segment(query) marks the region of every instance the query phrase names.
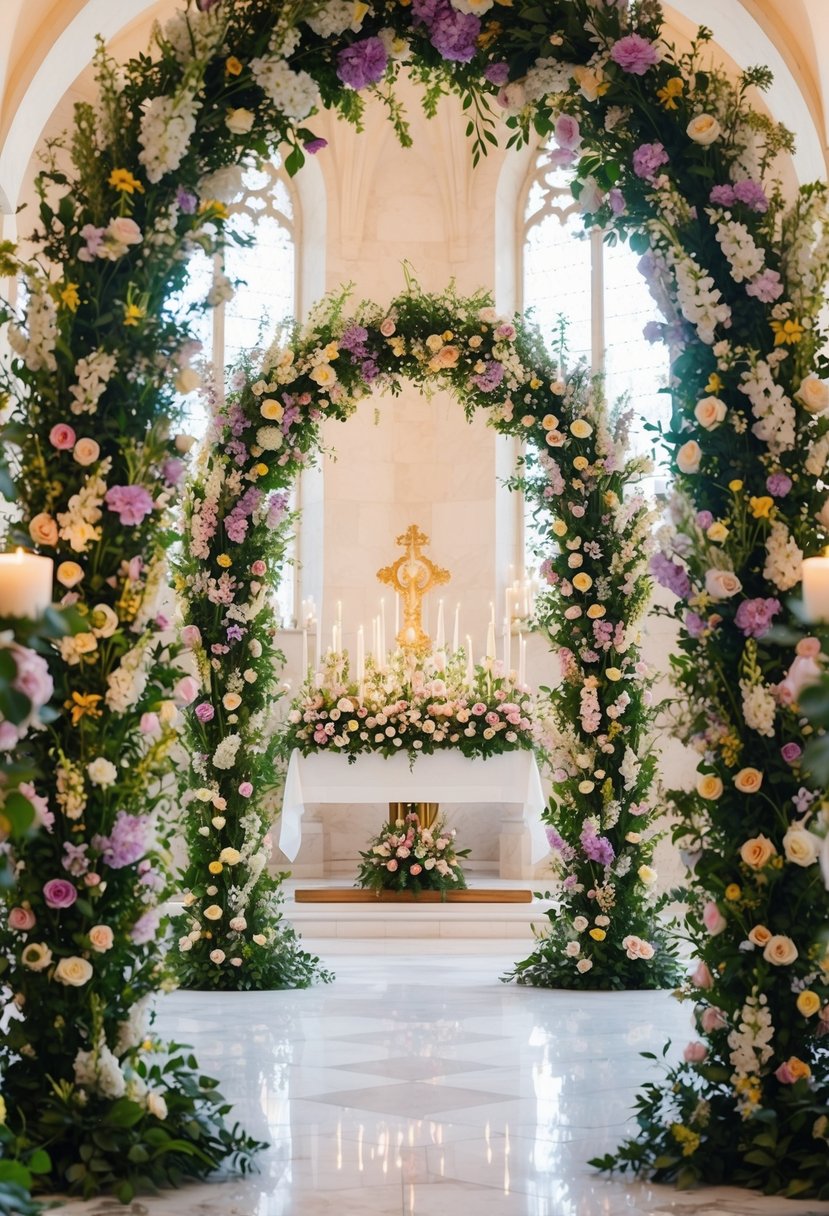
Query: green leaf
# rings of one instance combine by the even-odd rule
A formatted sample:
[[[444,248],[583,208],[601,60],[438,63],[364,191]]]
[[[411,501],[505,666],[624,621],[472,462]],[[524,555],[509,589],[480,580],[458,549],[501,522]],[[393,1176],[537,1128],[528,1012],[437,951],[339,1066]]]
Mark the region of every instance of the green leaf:
[[[109,1112],[106,1122],[111,1125],[117,1127],[128,1128],[133,1126],[140,1121],[144,1114],[143,1108],[135,1102],[123,1097],[113,1105]]]
[[[49,1155],[43,1148],[37,1148],[30,1156],[27,1161],[27,1167],[32,1174],[43,1175],[50,1173],[52,1166],[51,1160]]]

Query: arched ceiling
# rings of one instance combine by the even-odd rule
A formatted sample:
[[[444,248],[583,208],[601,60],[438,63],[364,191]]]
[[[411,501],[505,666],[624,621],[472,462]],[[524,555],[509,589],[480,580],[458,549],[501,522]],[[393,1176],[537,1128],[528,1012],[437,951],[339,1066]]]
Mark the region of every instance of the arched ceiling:
[[[177,7],[177,0],[2,0],[4,36],[0,43],[0,210],[3,189],[15,198],[29,157],[20,140],[24,111],[31,152],[34,131],[40,134],[58,100],[39,84],[60,77],[65,93],[90,52],[95,31],[109,40],[118,35],[119,50],[130,48],[130,33],[134,33],[136,49],[146,40],[146,31],[152,18]],[[829,3],[825,0],[673,0],[666,8],[682,21],[703,21],[711,26],[727,53],[742,64],[775,60],[781,87],[781,102],[791,114],[801,113],[796,133],[812,145],[806,166],[815,175],[816,153],[825,176],[829,103],[829,62],[818,50],[829,44]]]

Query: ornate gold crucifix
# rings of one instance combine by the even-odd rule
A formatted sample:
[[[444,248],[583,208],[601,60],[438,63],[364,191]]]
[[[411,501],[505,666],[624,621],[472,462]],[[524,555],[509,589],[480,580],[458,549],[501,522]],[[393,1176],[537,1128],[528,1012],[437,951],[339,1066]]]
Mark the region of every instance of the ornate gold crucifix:
[[[405,649],[420,651],[428,650],[432,642],[422,627],[422,602],[425,595],[434,587],[448,582],[451,576],[448,571],[438,566],[422,553],[423,547],[429,544],[429,537],[419,529],[416,524],[411,524],[405,533],[396,538],[396,544],[404,547],[404,554],[391,565],[377,571],[378,580],[391,586],[401,595],[403,607],[403,623],[396,639],[397,643]]]

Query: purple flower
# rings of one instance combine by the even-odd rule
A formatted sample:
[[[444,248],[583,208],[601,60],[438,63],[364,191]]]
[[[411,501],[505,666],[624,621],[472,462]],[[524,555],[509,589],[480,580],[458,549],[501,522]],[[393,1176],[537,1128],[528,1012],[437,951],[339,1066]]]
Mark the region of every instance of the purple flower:
[[[786,763],[793,764],[799,759],[802,753],[802,749],[800,745],[795,742],[787,742],[781,749],[781,756]]]
[[[685,616],[684,621],[684,626],[690,637],[697,639],[702,635],[706,627],[706,623],[700,615],[692,611],[688,611]]]
[[[92,844],[102,855],[104,862],[113,869],[120,869],[132,864],[140,859],[149,847],[150,822],[146,817],[132,815],[122,810],[117,814],[111,833],[108,837],[97,835],[93,838]]]
[[[664,324],[656,321],[648,321],[644,326],[642,332],[643,337],[647,342],[652,343],[663,342],[665,328]]]
[[[753,179],[747,178],[735,183],[733,189],[735,199],[758,213],[765,213],[769,207],[768,199],[762,184]]]
[[[817,791],[810,790],[805,787],[800,787],[797,794],[792,799],[793,805],[798,814],[803,815],[808,811],[811,805],[818,796]]]
[[[365,359],[361,365],[361,373],[363,378],[366,383],[371,383],[379,376],[379,367],[376,361],[372,359]]]
[[[154,908],[145,912],[134,924],[130,932],[130,937],[134,943],[140,945],[148,943],[154,938],[158,928],[160,917],[158,910]]]
[[[658,142],[640,144],[634,151],[632,161],[635,174],[646,181],[652,182],[658,169],[669,162],[669,156],[663,144]]]
[[[624,212],[626,205],[624,196],[621,190],[617,187],[612,187],[608,193],[607,198],[612,214],[616,215],[620,215]]]
[[[116,486],[110,488],[106,493],[105,500],[108,508],[119,516],[121,525],[140,525],[146,516],[152,512],[154,504],[151,496],[144,486],[134,485]]]
[[[484,76],[487,81],[499,87],[506,85],[509,79],[509,65],[505,62],[497,62],[488,65],[484,71]]]
[[[484,371],[478,375],[472,377],[472,381],[482,392],[489,392],[494,390],[502,382],[504,375],[504,366],[498,360],[489,360],[486,364]]]
[[[680,598],[685,599],[690,595],[691,589],[690,581],[686,570],[678,564],[670,561],[664,553],[658,552],[651,557],[649,565],[651,573],[658,583]]]
[[[361,358],[368,358],[369,352],[365,344],[368,337],[368,332],[366,328],[357,324],[351,324],[344,332],[340,340],[340,347],[345,350]]]
[[[76,877],[83,875],[89,869],[89,860],[86,854],[88,844],[75,845],[70,842],[65,842],[63,846],[64,856],[62,860],[63,868],[69,873]]]
[[[303,146],[306,152],[307,152],[311,155],[315,155],[326,147],[328,146],[328,141],[321,137],[316,137],[305,142]]]
[[[576,160],[576,153],[571,150],[563,148],[554,148],[549,151],[549,161],[554,168],[570,167]]]
[[[66,909],[72,906],[77,899],[78,893],[74,884],[65,879],[57,878],[46,882],[43,887],[43,893],[46,904],[49,908],[57,910]]]
[[[610,53],[611,59],[625,71],[635,75],[643,75],[660,60],[659,50],[654,44],[640,35],[632,33],[618,40],[613,46]]]
[[[711,203],[716,206],[730,207],[735,203],[735,194],[733,186],[729,184],[719,184],[712,187],[709,197]]]
[[[162,469],[162,474],[166,482],[172,486],[177,486],[180,482],[184,474],[184,464],[179,458],[170,457],[163,462]]]
[[[714,518],[712,513],[708,510],[700,510],[696,516],[696,524],[702,531],[706,531],[713,523]]]
[[[268,502],[266,521],[268,528],[273,530],[279,525],[287,510],[289,503],[289,497],[287,493],[281,492],[275,492],[270,495]]]
[[[197,705],[194,712],[197,719],[202,723],[206,723],[210,721],[214,718],[215,714],[214,706],[210,703],[205,701]]]
[[[232,642],[241,641],[245,635],[245,629],[237,623],[234,623],[227,627],[226,633],[227,641]]]
[[[196,210],[198,202],[197,196],[183,187],[179,186],[176,193],[176,202],[179,209],[182,213],[187,215],[194,214]]]
[[[791,478],[786,474],[782,472],[776,472],[767,476],[766,483],[767,492],[774,497],[781,498],[785,497],[791,490],[793,483]]]
[[[615,858],[615,852],[612,845],[608,839],[598,835],[595,826],[587,820],[582,829],[580,839],[583,850],[588,859],[604,866],[610,866]]]
[[[753,278],[746,286],[746,293],[764,303],[769,303],[779,298],[784,289],[779,272],[767,268]]]
[[[381,40],[376,36],[360,40],[342,49],[337,56],[337,75],[344,84],[358,91],[378,82],[384,77],[388,62],[388,54]]]
[[[573,116],[566,114],[560,114],[556,121],[554,131],[554,136],[558,144],[562,148],[572,151],[578,148],[582,141],[578,120]]]
[[[103,243],[105,231],[104,227],[99,228],[91,224],[86,224],[80,231],[80,235],[85,242],[85,246],[79,249],[77,255],[78,259],[85,262],[90,262],[98,255]]]
[[[781,604],[776,598],[760,598],[743,600],[738,607],[735,616],[735,623],[745,636],[757,638],[763,637],[770,629],[774,615],[781,610]]]
[[[477,40],[481,31],[481,22],[477,16],[460,12],[453,7],[449,0],[412,0],[412,13],[416,23],[426,24],[431,43],[444,59],[459,62],[471,62],[477,50]]]

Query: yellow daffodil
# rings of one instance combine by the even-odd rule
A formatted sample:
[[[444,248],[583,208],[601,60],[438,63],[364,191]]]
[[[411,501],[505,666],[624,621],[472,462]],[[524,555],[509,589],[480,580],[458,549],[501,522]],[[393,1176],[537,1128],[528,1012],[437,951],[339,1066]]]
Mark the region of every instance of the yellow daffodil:
[[[681,77],[673,77],[668,80],[663,88],[657,90],[657,97],[665,109],[670,110],[677,110],[677,99],[682,93],[684,89],[684,82]]]
[[[783,322],[776,320],[770,322],[775,338],[774,343],[775,347],[782,345],[791,345],[799,343],[805,331],[799,321],[792,319],[788,319]]]
[[[128,302],[124,307],[123,325],[130,327],[137,327],[146,316],[146,309],[135,302]]]
[[[229,56],[225,62],[225,71],[228,76],[239,76],[244,68],[240,60],[234,56]]]
[[[762,496],[758,497],[752,496],[749,499],[749,506],[754,519],[770,518],[774,508],[774,501],[772,497],[768,496]]]
[[[712,372],[705,386],[704,392],[711,394],[716,394],[720,392],[723,387],[723,382],[721,378],[716,372]]]
[[[140,181],[127,169],[119,168],[112,169],[107,183],[117,191],[131,195],[136,192],[140,193],[144,193],[144,188]]]
[[[60,299],[70,311],[74,313],[77,309],[80,303],[80,298],[77,284],[72,282],[68,282],[60,294]]]
[[[91,718],[102,718],[103,711],[97,705],[104,699],[98,694],[84,694],[73,691],[71,699],[65,701],[64,708],[70,710],[72,725],[76,727],[85,715]]]

